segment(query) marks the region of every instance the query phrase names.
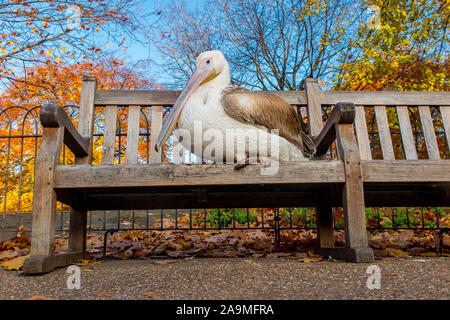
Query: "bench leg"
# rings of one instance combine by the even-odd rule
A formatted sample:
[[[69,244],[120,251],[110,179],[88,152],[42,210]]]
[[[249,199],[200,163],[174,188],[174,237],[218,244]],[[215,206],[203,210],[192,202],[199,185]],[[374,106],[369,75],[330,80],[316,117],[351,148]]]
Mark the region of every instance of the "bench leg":
[[[326,206],[321,207],[316,207],[317,212],[318,230],[318,242],[319,248],[334,248],[334,240],[332,220],[332,207]]]
[[[368,246],[364,202],[362,185],[359,194],[355,191],[359,189],[353,184],[347,182],[343,189],[344,224],[345,232],[345,240],[346,246],[342,248],[324,247],[320,241],[319,253],[323,256],[343,260],[350,262],[373,262],[374,260],[373,250]]]
[[[59,160],[63,143],[64,128],[44,128],[42,140],[38,156],[37,155],[34,175],[35,179],[33,205],[32,240],[30,257],[25,260],[23,270],[25,274],[37,274],[46,273],[58,267],[61,267],[75,262],[83,256],[80,252],[54,255],[55,239],[56,215],[56,202],[57,198],[54,189],[54,172]]]
[[[70,219],[69,240],[69,247],[68,245],[69,252],[76,253],[85,253],[86,249],[86,235],[87,215],[87,211],[83,211],[71,209]]]
[[[351,262],[374,262],[373,250],[368,245],[365,215],[364,192],[359,152],[354,135],[353,124],[338,124],[336,127],[336,135],[337,147],[339,154],[339,158],[344,161],[345,175],[346,181],[342,190],[343,207],[344,211],[345,237],[346,248],[328,248],[319,249],[324,256],[345,260]]]
[[[56,194],[54,190],[54,172],[59,160],[63,143],[64,128],[44,128],[42,140],[38,156],[37,155],[34,175],[35,179],[33,205],[32,240],[30,257],[25,260],[23,270],[25,274],[36,274],[49,272],[74,257],[70,255],[54,255],[55,238],[56,208]]]

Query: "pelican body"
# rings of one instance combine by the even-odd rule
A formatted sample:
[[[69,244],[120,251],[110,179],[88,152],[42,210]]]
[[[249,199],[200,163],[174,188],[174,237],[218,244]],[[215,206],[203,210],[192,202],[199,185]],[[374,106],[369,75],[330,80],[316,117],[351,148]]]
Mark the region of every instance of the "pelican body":
[[[267,159],[282,161],[303,161],[308,160],[305,154],[304,140],[308,138],[301,129],[301,120],[295,110],[285,101],[274,93],[254,92],[230,85],[230,71],[228,63],[220,50],[202,52],[196,60],[196,70],[174,105],[169,114],[158,137],[155,147],[158,152],[175,128],[184,130],[191,139],[184,138],[181,142],[183,146],[200,158],[215,161],[227,161],[244,162],[251,158],[260,160]],[[310,143],[306,140],[308,148]]]

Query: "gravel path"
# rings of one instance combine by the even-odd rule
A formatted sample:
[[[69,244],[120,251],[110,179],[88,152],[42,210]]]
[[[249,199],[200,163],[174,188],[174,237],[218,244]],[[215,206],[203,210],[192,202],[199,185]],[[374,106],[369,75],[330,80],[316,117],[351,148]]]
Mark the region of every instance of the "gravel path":
[[[274,258],[246,259],[242,258],[192,259],[177,260],[177,262],[163,265],[152,263],[156,260],[109,260],[93,265],[81,266],[81,289],[67,289],[66,284],[68,275],[65,268],[59,269],[48,274],[37,276],[25,276],[20,272],[0,270],[0,299],[24,299],[38,295],[56,299],[450,299],[450,258],[440,258],[391,258],[378,260],[374,263],[380,267],[382,272],[381,289],[369,290],[366,285],[368,264],[356,264],[327,261],[305,263],[285,258]]]

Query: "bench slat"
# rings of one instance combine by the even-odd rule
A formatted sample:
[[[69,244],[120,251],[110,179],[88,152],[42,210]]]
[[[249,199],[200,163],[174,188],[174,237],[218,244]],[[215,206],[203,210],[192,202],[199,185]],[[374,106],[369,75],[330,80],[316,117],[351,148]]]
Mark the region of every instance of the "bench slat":
[[[114,156],[116,135],[117,115],[117,106],[106,106],[105,109],[104,135],[102,155],[102,164],[114,164]]]
[[[414,137],[412,131],[411,125],[408,108],[407,106],[399,106],[395,109],[397,109],[397,114],[401,133],[401,137],[406,159],[409,160],[416,160],[418,159],[415,142]]]
[[[163,115],[163,107],[161,106],[152,106],[151,113],[151,125],[150,148],[150,163],[161,163],[161,152],[157,152],[155,149],[156,140],[162,127]]]
[[[381,147],[384,160],[395,160],[391,136],[385,106],[375,106],[375,112],[378,130]]]
[[[437,106],[442,105],[449,105],[450,101],[450,94],[447,92],[404,92],[382,91],[321,91],[322,95],[321,100],[322,104],[329,104],[331,105],[340,102],[347,101],[352,102],[356,105],[381,105],[388,106],[406,105],[410,106],[429,105]]]
[[[296,183],[345,183],[345,178],[343,161],[331,161],[286,162],[280,165],[278,173],[274,175],[260,175],[260,165],[250,165],[240,171],[236,172],[233,165],[216,164],[210,165],[188,165],[156,164],[151,166],[135,165],[122,165],[118,166],[102,165],[60,165],[55,168],[55,189],[147,187],[165,187],[231,185],[289,184]],[[397,182],[401,183],[418,182],[450,182],[450,160],[370,160],[361,162],[364,183],[386,183]]]
[[[450,105],[449,92],[402,92],[380,91],[373,92],[365,91],[319,91],[318,98],[322,104],[329,105],[334,105],[339,102],[352,102],[356,105],[388,105],[392,106],[403,105],[413,106],[424,105]],[[172,105],[173,105],[181,91],[151,90],[98,90],[95,95],[95,105]],[[307,99],[305,91],[271,91],[277,94],[291,104],[307,104]]]
[[[281,164],[277,173],[273,175],[261,175],[261,167],[257,165],[250,165],[240,171],[234,170],[234,165],[218,164],[207,165],[199,164],[192,165],[188,164],[179,165],[169,164],[139,165],[121,165],[113,166],[107,165],[61,166],[57,167],[58,176],[56,182],[56,188],[71,188],[136,187],[167,186],[220,185],[249,184],[255,185],[268,184],[317,183],[341,183],[345,181],[343,161],[300,161]]]
[[[447,144],[450,151],[450,106],[441,106],[440,109],[441,114],[443,122],[443,125],[447,142]]]
[[[355,106],[355,126],[360,154],[362,160],[371,160],[372,158],[369,138],[367,128],[365,113],[364,106]]]
[[[181,92],[179,91],[157,90],[97,90],[95,97],[95,105],[139,105],[143,106],[160,105],[173,105]],[[284,99],[289,103],[295,105],[305,105],[307,102],[305,91],[271,91]]]
[[[321,93],[318,84],[317,80],[308,78],[305,82],[307,97],[308,104],[307,108],[308,112],[308,117],[310,132],[310,136],[314,137],[318,136],[322,130],[324,125],[323,126],[321,103],[320,99]]]
[[[127,164],[137,164],[138,156],[138,145],[140,122],[140,106],[130,106],[128,116],[127,138],[126,161]]]
[[[431,115],[430,106],[419,106],[419,112],[424,136],[426,144],[427,151],[429,159],[434,160],[440,160],[440,155],[433,124]]]

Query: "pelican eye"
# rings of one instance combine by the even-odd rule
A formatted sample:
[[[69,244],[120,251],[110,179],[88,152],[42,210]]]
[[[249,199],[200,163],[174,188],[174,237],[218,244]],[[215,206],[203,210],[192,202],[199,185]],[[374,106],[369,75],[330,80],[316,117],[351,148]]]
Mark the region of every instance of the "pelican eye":
[[[206,63],[209,64],[210,62],[210,60],[207,60]]]

